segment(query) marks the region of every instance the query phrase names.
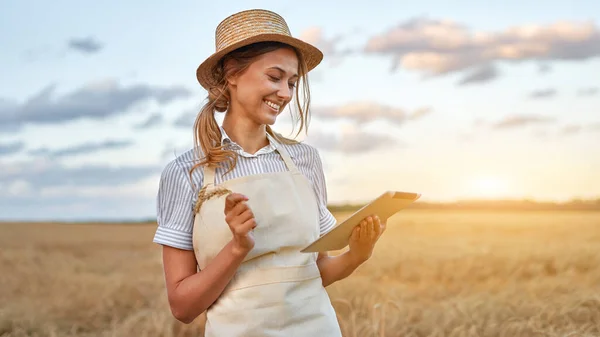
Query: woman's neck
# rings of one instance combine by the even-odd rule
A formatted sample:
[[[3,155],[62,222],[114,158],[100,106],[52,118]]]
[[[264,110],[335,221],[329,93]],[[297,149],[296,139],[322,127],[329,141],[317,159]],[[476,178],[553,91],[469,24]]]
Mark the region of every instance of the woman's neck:
[[[248,153],[253,154],[270,143],[269,142],[266,136],[266,125],[258,125],[249,120],[240,118],[233,119],[226,115],[223,121],[223,128],[231,140],[243,148],[244,151]]]

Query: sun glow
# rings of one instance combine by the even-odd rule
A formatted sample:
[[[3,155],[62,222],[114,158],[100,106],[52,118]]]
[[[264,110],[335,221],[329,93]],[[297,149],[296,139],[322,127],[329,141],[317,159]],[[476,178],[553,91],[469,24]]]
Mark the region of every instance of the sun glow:
[[[496,176],[490,175],[480,175],[472,178],[469,182],[469,195],[473,197],[480,198],[498,198],[507,197],[509,193],[509,185],[506,180]]]

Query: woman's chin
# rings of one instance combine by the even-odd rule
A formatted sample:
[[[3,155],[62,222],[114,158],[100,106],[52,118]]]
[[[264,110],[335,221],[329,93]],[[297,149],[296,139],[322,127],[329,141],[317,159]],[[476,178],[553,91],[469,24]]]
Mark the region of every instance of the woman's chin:
[[[277,119],[277,116],[271,115],[267,116],[265,116],[262,118],[260,123],[264,125],[274,125]]]

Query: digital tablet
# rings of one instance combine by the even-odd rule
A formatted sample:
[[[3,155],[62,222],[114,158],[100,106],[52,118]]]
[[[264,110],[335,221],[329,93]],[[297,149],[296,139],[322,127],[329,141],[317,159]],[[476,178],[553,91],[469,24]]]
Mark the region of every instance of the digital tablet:
[[[420,198],[421,194],[415,193],[392,191],[387,191],[354,213],[327,233],[306,247],[301,250],[301,252],[321,252],[341,249],[347,246],[353,229],[364,219],[370,215],[377,215],[381,222],[387,222],[388,218],[405,208]]]

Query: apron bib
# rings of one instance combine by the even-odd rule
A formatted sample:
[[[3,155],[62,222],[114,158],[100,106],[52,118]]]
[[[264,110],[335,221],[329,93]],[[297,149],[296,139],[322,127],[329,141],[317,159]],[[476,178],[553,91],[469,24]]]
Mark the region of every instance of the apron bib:
[[[253,175],[232,179],[215,186],[214,181],[215,169],[204,167],[204,187],[208,186],[207,193],[218,187],[224,187],[234,192],[243,194],[250,198],[247,202],[254,214],[257,226],[254,230],[255,247],[248,254],[231,281],[217,300],[206,312],[205,337],[269,336],[278,337],[301,336],[341,336],[339,324],[328,294],[322,285],[322,281],[316,261],[317,253],[301,253],[300,250],[318,238],[320,233],[318,204],[310,183],[297,168],[284,147],[270,138],[287,166],[288,171]],[[232,234],[225,220],[224,212],[225,196],[218,196],[205,201],[194,217],[193,242],[195,255],[201,270],[211,261],[232,238]]]

